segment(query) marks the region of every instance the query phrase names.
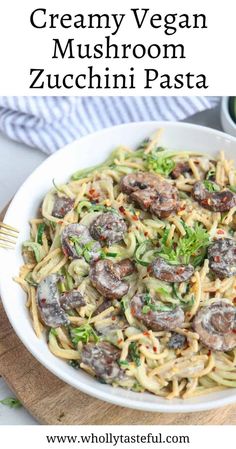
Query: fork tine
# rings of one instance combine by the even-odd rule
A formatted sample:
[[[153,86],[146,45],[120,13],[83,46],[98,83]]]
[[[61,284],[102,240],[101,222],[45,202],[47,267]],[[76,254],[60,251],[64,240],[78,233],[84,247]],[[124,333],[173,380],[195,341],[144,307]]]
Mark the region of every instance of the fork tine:
[[[0,222],[0,229],[1,227],[12,231],[18,233],[20,232],[15,228],[6,224],[2,222]]]
[[[13,245],[9,245],[2,243],[4,244],[0,243],[0,247],[3,248],[14,249],[14,246]]]
[[[2,241],[7,242],[11,244],[15,244],[17,242],[9,238],[5,237],[1,235],[1,231],[0,234],[0,241]]]
[[[0,234],[2,234],[13,237],[13,238],[17,238],[18,236],[17,234],[9,230],[1,229],[1,225],[0,228]]]

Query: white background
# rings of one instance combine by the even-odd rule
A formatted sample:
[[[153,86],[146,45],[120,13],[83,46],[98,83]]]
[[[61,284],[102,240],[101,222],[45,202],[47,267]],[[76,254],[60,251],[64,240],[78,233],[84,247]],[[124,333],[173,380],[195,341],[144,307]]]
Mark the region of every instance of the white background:
[[[121,0],[114,2],[107,0],[88,0],[81,2],[74,0],[67,2],[55,0],[18,0],[1,1],[0,12],[0,53],[1,59],[0,82],[0,95],[7,95],[120,95],[205,95],[232,95],[235,91],[236,67],[234,58],[235,54],[235,16],[236,4],[235,0],[213,1],[207,0],[161,0],[157,1],[149,0]],[[86,15],[90,13],[127,13],[118,34],[113,38],[116,43],[156,43],[160,46],[164,43],[184,43],[187,59],[149,60],[145,59],[139,60],[95,60],[96,70],[103,72],[106,66],[110,66],[110,72],[117,73],[127,72],[131,66],[135,67],[137,89],[132,91],[122,90],[90,90],[67,89],[54,90],[46,89],[29,90],[30,80],[29,74],[30,68],[45,68],[45,73],[75,74],[86,73],[88,65],[93,65],[93,60],[66,59],[51,59],[53,51],[52,38],[60,38],[64,43],[69,38],[74,38],[76,43],[89,42],[94,44],[103,41],[109,30],[97,30],[63,29],[59,27],[55,29],[36,29],[31,26],[29,18],[32,11],[38,8],[47,8],[47,14],[54,13],[62,14],[69,13],[73,15],[80,13]],[[181,29],[172,36],[165,36],[163,29],[152,29],[147,21],[142,29],[138,30],[130,10],[132,8],[149,8],[152,14],[158,13],[163,16],[168,13],[188,14],[203,13],[207,16],[208,29]],[[154,83],[152,90],[143,89],[144,83],[144,76],[143,69],[149,67],[157,68],[161,74],[166,73],[173,75],[177,73],[206,73],[209,84],[209,89],[205,90],[183,88],[178,90],[160,89],[158,82]]]

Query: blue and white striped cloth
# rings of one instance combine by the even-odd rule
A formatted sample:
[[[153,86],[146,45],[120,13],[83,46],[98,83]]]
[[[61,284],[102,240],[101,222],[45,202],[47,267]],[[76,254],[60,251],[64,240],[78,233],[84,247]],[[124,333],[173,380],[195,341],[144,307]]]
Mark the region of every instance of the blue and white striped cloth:
[[[48,97],[0,96],[0,130],[5,133],[12,139],[40,149],[46,153],[50,154],[67,144],[80,137],[100,129],[123,123],[150,120],[181,120],[197,112],[214,107],[219,101],[219,97],[137,97],[126,96],[122,97],[62,97]]]

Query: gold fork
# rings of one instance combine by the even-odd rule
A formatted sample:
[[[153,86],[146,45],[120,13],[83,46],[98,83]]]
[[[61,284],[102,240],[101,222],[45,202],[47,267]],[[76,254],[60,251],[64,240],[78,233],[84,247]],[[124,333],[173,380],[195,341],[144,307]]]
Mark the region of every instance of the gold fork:
[[[0,247],[4,248],[13,249],[16,243],[16,239],[17,241],[19,231],[17,229],[2,222],[0,222]]]

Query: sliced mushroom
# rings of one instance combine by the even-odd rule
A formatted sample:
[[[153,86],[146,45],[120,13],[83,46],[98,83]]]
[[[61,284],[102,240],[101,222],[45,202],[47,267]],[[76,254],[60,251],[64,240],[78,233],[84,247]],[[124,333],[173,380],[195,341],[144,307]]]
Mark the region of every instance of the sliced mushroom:
[[[61,241],[62,249],[65,255],[71,258],[76,259],[81,258],[84,250],[86,247],[92,260],[97,260],[99,256],[101,248],[100,243],[96,241],[94,241],[88,229],[85,225],[79,224],[70,224],[63,229],[61,236]]]
[[[153,274],[157,279],[168,282],[174,283],[174,282],[178,283],[186,281],[193,275],[194,271],[194,267],[190,264],[186,265],[182,264],[174,265],[175,264],[170,264],[160,257],[157,257],[151,264],[148,268],[149,273]]]
[[[74,205],[74,200],[68,197],[64,196],[60,196],[57,194],[55,194],[54,197],[55,199],[53,208],[52,213],[53,216],[57,218],[64,218],[65,215],[73,209]]]
[[[164,179],[157,175],[146,172],[137,172],[124,176],[120,183],[120,187],[121,191],[130,195],[130,200],[137,204],[142,209],[145,211],[149,211],[160,218],[165,218],[178,208],[178,193],[177,189]]]
[[[229,351],[236,347],[236,308],[230,304],[221,300],[208,306],[200,308],[193,321],[194,330],[198,333],[200,340],[204,345],[215,351]]]
[[[173,179],[176,179],[180,177],[180,175],[189,174],[193,173],[190,167],[188,162],[180,162],[176,164],[174,169],[173,170],[170,175]]]
[[[119,366],[117,362],[119,360],[121,351],[111,344],[107,342],[101,342],[97,343],[88,343],[82,347],[81,359],[82,363],[90,368],[94,372],[95,376],[101,379],[107,383],[112,383],[116,379],[122,376],[122,371]]]
[[[132,274],[136,271],[135,263],[128,258],[126,258],[115,264],[114,267],[116,274],[121,278],[123,278]]]
[[[202,207],[215,212],[224,212],[229,210],[236,205],[236,195],[231,191],[226,189],[221,191],[213,192],[208,191],[204,185],[204,182],[199,181],[194,184],[192,192],[193,197]]]
[[[121,298],[128,292],[129,286],[127,282],[122,279],[119,272],[116,268],[116,264],[109,260],[99,260],[91,265],[89,276],[93,286],[97,289],[100,294],[109,299],[117,299]]]
[[[139,321],[143,323],[147,328],[154,331],[165,330],[172,330],[182,325],[184,321],[184,314],[183,310],[179,307],[168,311],[161,311],[155,310],[155,301],[153,300],[148,312],[143,308],[146,304],[146,294],[137,294],[132,298],[130,303],[131,311],[132,315]]]
[[[83,297],[80,292],[75,290],[76,291],[71,291],[65,292],[60,295],[60,304],[62,308],[66,311],[68,311],[72,309],[78,308],[86,305],[86,303]]]
[[[80,293],[75,291],[64,293],[61,295],[58,288],[58,283],[61,278],[58,274],[51,274],[45,278],[39,283],[37,291],[37,304],[40,314],[42,320],[45,325],[55,328],[61,326],[69,324],[70,322],[65,312],[66,311],[85,305],[85,303]]]
[[[147,172],[135,172],[137,173],[133,173],[126,175],[121,179],[120,183],[120,187],[121,191],[129,195],[130,194],[136,191],[149,189],[153,189],[155,190],[159,181],[159,177],[154,174]]]
[[[227,238],[217,240],[212,244],[208,247],[208,253],[209,265],[212,271],[221,279],[226,278],[224,277],[229,277],[236,274],[236,241],[232,239]]]
[[[90,226],[90,233],[92,237],[96,240],[100,241],[101,245],[108,245],[108,246],[121,241],[123,239],[124,235],[127,230],[127,226],[125,222],[122,217],[115,213],[107,212],[100,215],[94,220]]]

